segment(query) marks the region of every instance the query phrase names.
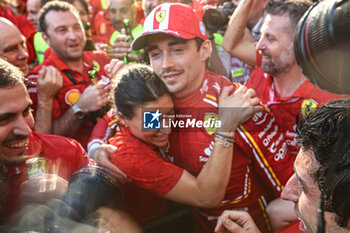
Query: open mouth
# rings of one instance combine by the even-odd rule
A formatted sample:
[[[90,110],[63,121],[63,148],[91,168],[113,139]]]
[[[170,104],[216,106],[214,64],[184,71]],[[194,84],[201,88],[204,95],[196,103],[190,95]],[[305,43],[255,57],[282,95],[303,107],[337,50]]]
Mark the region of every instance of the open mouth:
[[[12,154],[19,154],[24,152],[27,148],[27,147],[29,140],[27,139],[23,140],[17,141],[7,143],[3,145],[4,149],[11,153]]]

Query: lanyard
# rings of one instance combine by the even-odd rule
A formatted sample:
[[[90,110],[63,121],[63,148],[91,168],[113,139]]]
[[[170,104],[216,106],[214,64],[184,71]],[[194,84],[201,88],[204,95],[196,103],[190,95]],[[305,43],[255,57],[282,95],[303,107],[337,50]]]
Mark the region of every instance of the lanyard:
[[[63,71],[68,77],[72,82],[73,84],[77,85],[77,83],[73,77],[68,71],[69,70],[63,70]]]

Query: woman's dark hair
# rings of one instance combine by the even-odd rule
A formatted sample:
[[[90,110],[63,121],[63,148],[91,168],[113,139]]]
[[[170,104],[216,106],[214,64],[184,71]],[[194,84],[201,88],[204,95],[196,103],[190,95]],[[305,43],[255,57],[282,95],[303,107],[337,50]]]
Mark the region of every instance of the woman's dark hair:
[[[304,119],[300,120],[297,125],[297,139],[302,145],[303,150],[313,151],[319,166],[312,177],[319,187],[324,199],[324,210],[334,212],[337,216],[337,223],[342,227],[346,227],[350,217],[350,201],[349,197],[350,193],[350,98],[338,99],[327,103],[320,108],[316,110]]]
[[[153,70],[151,67],[143,64],[130,63],[125,66],[117,75],[113,81],[114,102],[116,107],[119,112],[129,119],[135,115],[134,110],[135,107],[144,105],[150,102],[155,101],[160,97],[166,94],[170,94],[167,88],[163,82]]]

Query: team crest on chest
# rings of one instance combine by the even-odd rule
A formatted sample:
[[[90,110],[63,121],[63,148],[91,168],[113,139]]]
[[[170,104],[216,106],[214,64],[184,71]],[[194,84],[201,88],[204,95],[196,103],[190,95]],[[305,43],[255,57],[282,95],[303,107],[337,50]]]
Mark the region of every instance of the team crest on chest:
[[[301,111],[302,115],[304,118],[314,111],[317,108],[318,104],[315,100],[311,99],[304,99],[301,106]]]
[[[164,11],[160,11],[156,13],[155,18],[158,23],[162,22],[164,19],[166,15],[166,11],[162,10]]]
[[[216,122],[218,119],[218,115],[215,113],[205,113],[204,120],[204,122],[207,122],[207,124],[204,124],[204,127],[208,134],[211,135],[215,133],[216,129]]]
[[[68,91],[65,95],[65,101],[68,105],[72,106],[73,105],[77,102],[81,95],[80,91],[77,89],[72,89]]]

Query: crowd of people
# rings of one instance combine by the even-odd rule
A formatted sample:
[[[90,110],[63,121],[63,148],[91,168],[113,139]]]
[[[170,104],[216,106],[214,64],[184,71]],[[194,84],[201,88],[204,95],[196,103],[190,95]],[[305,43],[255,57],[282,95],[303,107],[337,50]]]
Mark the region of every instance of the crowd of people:
[[[64,197],[70,177],[82,167],[96,165],[109,170],[123,185],[122,200],[120,206],[101,206],[94,214],[98,216],[99,222],[84,220],[89,228],[76,228],[71,232],[264,232],[322,232],[350,232],[347,194],[349,190],[348,154],[349,146],[348,131],[350,126],[349,99],[320,89],[307,80],[296,62],[293,41],[298,21],[313,3],[306,0],[249,0],[231,1],[236,8],[225,26],[215,32],[207,30],[202,18],[207,8],[220,6],[224,2],[218,1],[98,0],[22,0],[15,3],[2,1],[0,5],[0,172],[0,225],[5,232],[17,232],[11,223],[26,223],[22,230],[33,231],[27,219],[33,218],[48,222],[49,217],[21,211],[26,205]],[[190,207],[192,220],[190,226],[181,227],[158,220],[184,205]],[[157,221],[166,223],[158,230],[148,228]]]

